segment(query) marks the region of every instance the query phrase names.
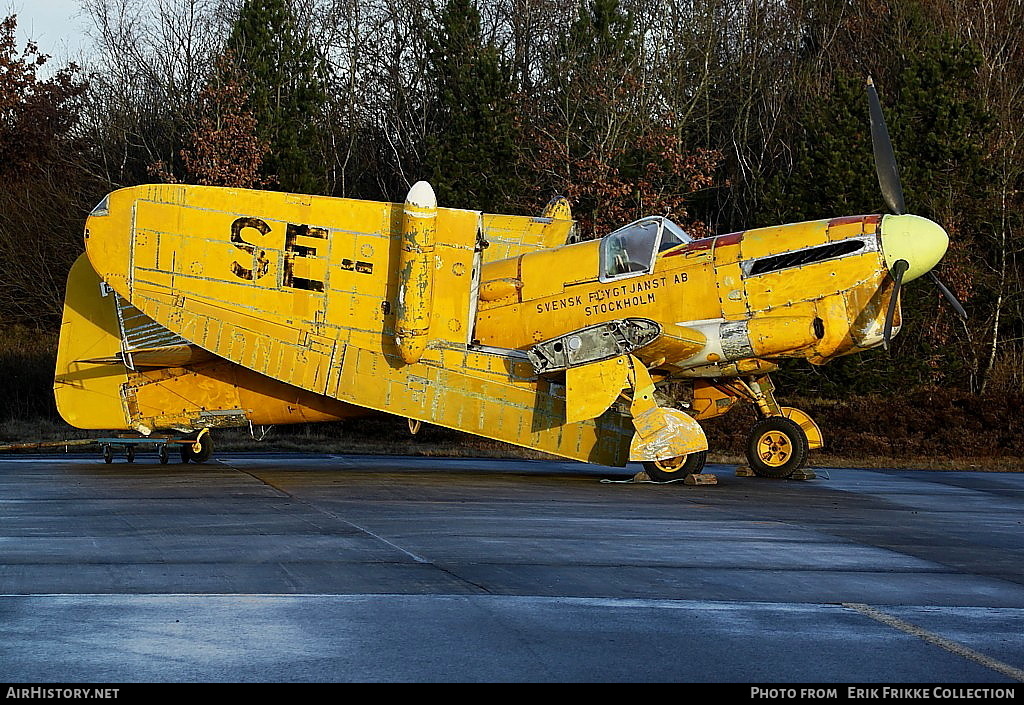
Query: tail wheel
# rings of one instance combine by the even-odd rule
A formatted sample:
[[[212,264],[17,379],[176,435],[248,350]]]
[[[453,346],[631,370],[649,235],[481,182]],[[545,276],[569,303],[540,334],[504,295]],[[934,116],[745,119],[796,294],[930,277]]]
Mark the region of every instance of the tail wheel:
[[[211,457],[213,446],[211,438],[208,429],[203,429],[198,435],[196,439],[193,443],[186,443],[181,445],[181,458],[183,463],[191,462],[198,463],[203,463]]]
[[[756,475],[771,478],[785,478],[806,464],[809,450],[808,436],[799,425],[790,419],[780,416],[772,416],[760,421],[753,426],[748,443],[747,458],[751,468]]]
[[[707,451],[701,451],[683,456],[678,456],[668,460],[644,462],[643,466],[646,473],[654,482],[665,482],[682,479],[691,474],[699,474],[704,467],[707,457]]]

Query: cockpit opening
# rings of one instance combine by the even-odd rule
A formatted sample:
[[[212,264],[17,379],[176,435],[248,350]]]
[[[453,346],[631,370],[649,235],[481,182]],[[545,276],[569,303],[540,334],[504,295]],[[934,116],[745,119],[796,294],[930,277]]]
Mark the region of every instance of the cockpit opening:
[[[635,221],[609,234],[602,239],[601,250],[601,280],[641,275],[652,270],[656,253],[694,241],[687,233],[672,221],[662,216],[650,216]]]

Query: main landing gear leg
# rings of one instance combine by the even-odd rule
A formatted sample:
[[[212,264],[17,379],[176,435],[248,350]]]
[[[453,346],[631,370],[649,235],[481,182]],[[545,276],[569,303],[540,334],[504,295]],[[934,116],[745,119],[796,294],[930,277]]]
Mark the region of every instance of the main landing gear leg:
[[[749,434],[746,455],[751,470],[758,476],[772,478],[811,479],[815,476],[812,472],[804,470],[807,463],[809,450],[823,446],[821,431],[807,413],[794,408],[779,406],[774,397],[774,386],[767,375],[738,380],[747,399],[755,404],[762,418],[754,424]]]
[[[648,477],[655,482],[665,482],[682,479],[689,484],[714,484],[717,480],[712,476],[701,475],[707,456],[707,440],[701,427],[692,417],[682,411],[660,407],[654,398],[655,384],[640,359],[630,356],[628,381],[632,389],[630,411],[636,433],[631,444],[630,459],[641,462]]]

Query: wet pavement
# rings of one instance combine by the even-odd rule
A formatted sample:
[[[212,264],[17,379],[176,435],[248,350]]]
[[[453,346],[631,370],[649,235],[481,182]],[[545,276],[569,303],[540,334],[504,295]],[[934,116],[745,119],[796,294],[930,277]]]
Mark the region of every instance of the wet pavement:
[[[813,481],[778,481],[736,476],[733,466],[709,465],[719,484],[697,487],[626,482],[636,470],[542,461],[222,453],[205,465],[158,464],[150,457],[107,465],[93,456],[9,456],[0,461],[0,680],[15,682],[286,681],[500,681],[1012,683],[1024,680],[1024,473],[819,469]]]

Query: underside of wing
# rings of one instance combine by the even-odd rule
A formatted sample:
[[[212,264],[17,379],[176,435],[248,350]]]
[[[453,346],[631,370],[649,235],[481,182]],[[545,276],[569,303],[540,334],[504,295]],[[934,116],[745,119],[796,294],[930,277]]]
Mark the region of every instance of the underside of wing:
[[[613,412],[575,424],[566,424],[564,400],[549,382],[534,375],[528,362],[513,351],[474,350],[472,336],[479,282],[483,219],[478,212],[440,208],[427,213],[401,205],[237,189],[157,184],[110,193],[101,214],[89,218],[87,248],[90,261],[108,284],[146,316],[181,338],[233,364],[286,385],[347,404],[424,421],[589,462],[625,464],[631,433],[628,422]],[[397,343],[404,314],[406,323],[424,326],[425,349],[409,356]],[[425,215],[432,221],[429,231],[422,228]],[[425,315],[410,319],[413,308]]]

